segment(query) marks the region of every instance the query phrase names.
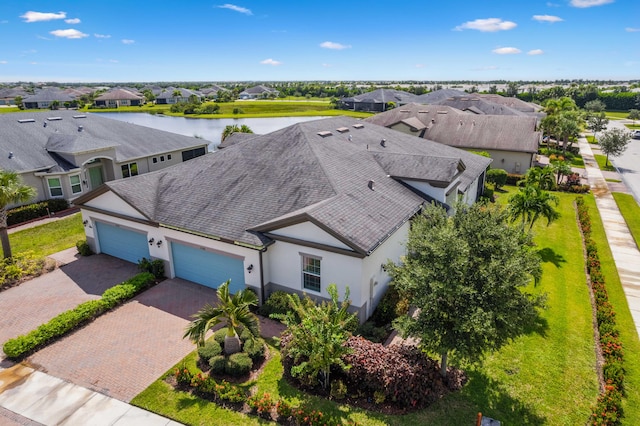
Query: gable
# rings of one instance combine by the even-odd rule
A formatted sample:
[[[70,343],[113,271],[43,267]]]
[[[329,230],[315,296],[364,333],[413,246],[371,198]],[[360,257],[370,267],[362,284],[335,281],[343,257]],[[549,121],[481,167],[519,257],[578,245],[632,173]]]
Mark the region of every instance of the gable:
[[[147,220],[147,218],[125,201],[114,193],[110,191],[108,191],[84,203],[83,206],[108,212],[110,212],[142,220]]]
[[[280,236],[316,243],[349,250],[353,250],[353,249],[314,224],[307,221],[270,231],[270,234]]]

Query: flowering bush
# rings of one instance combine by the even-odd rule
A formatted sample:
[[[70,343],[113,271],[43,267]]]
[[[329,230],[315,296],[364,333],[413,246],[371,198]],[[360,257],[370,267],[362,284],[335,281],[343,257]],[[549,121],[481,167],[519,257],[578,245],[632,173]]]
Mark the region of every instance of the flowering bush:
[[[247,399],[247,403],[250,408],[260,416],[269,418],[271,415],[271,411],[274,407],[275,403],[273,399],[270,394],[265,392],[265,393],[253,395]]]
[[[276,411],[280,421],[285,421],[290,418],[293,414],[293,408],[290,403],[283,399],[279,399],[276,404]]]
[[[193,377],[193,374],[184,366],[180,368],[176,368],[174,371],[174,376],[178,384],[182,386],[189,385],[190,385]]]

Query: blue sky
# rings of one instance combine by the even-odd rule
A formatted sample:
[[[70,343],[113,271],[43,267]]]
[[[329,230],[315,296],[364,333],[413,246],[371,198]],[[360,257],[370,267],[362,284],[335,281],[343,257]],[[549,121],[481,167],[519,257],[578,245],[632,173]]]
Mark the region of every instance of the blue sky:
[[[118,0],[103,1],[1,0],[0,6],[0,81],[119,82],[134,81],[355,80],[471,80],[640,79],[640,0],[555,0],[551,2],[523,0],[370,1],[256,1],[234,0],[230,3],[210,1]]]

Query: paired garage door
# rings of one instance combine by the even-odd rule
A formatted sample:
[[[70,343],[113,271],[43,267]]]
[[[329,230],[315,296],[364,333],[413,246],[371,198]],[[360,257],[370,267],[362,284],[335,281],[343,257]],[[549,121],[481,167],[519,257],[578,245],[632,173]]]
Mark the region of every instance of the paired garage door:
[[[244,278],[244,269],[243,260],[236,258],[177,243],[172,242],[171,246],[175,276],[212,288],[216,288],[227,280],[231,279],[230,288],[230,293],[235,293],[245,287]]]
[[[141,258],[150,258],[149,247],[146,234],[137,232],[101,222],[95,222],[98,239],[101,252],[134,263],[138,263]]]

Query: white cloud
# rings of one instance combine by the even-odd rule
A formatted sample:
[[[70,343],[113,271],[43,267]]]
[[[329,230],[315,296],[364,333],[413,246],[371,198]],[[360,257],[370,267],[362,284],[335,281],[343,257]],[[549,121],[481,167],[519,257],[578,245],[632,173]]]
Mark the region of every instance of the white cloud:
[[[39,63],[37,62],[30,62],[31,65],[36,65]]]
[[[521,50],[514,47],[501,47],[503,48],[498,48],[493,50],[492,52],[494,53],[503,55],[504,54],[517,54],[521,53]]]
[[[541,55],[545,52],[543,50],[539,49],[534,49],[527,52],[527,55]]]
[[[614,0],[571,0],[570,2],[571,6],[573,6],[579,8],[586,8],[608,4],[614,2]]]
[[[628,27],[624,29],[626,30],[624,31],[629,32],[640,32],[640,28],[634,28]]]
[[[344,45],[342,44],[329,41],[326,41],[322,43],[321,42],[320,47],[328,49],[339,50],[348,49],[346,48],[351,48],[351,45]]]
[[[549,15],[534,15],[531,19],[541,22],[545,22],[552,23],[559,22],[563,21],[563,19],[557,16]]]
[[[50,34],[54,35],[54,36],[62,38],[75,39],[79,39],[84,38],[90,36],[75,29],[65,29],[63,30],[55,30],[50,32]]]
[[[105,39],[111,38],[111,35],[100,34],[94,33],[94,37],[98,38]]]
[[[516,27],[518,25],[516,23],[509,21],[504,21],[498,18],[489,18],[487,19],[477,19],[473,21],[469,21],[454,28],[457,31],[461,31],[467,29],[477,30],[483,32],[494,32],[504,30],[510,30]]]
[[[25,22],[29,23],[34,22],[47,21],[61,19],[66,19],[66,12],[50,13],[37,12],[33,11],[29,11],[19,17],[23,18]]]
[[[425,66],[425,64],[416,64],[415,67],[418,68],[424,68]]]
[[[135,43],[135,40],[129,39],[123,39],[120,41],[124,44],[128,44],[126,45],[133,44]]]
[[[72,18],[70,19],[65,19],[65,23],[70,24],[78,24],[82,21],[78,18]]]
[[[41,35],[40,35],[35,36],[39,39],[44,40],[48,40],[46,41],[53,40],[47,37],[45,37]]]
[[[328,68],[332,67],[332,65],[327,63],[323,63],[322,65],[324,68]]]
[[[3,61],[0,61],[0,64],[6,64],[9,62],[5,60],[1,60]]]
[[[224,4],[216,7],[220,8],[227,9],[231,10],[248,15],[252,15],[253,14],[251,10],[247,8],[239,6],[232,4]]]
[[[114,59],[110,59],[109,62],[112,63],[119,63],[119,61]]]
[[[479,71],[496,70],[500,68],[496,66],[495,66],[483,66],[485,67],[473,68],[472,71]]]
[[[545,4],[549,7],[561,7],[561,5],[559,4],[554,3],[550,2],[548,2]]]
[[[268,65],[277,66],[282,64],[282,62],[269,58],[270,59],[266,59],[260,62],[262,64]]]

